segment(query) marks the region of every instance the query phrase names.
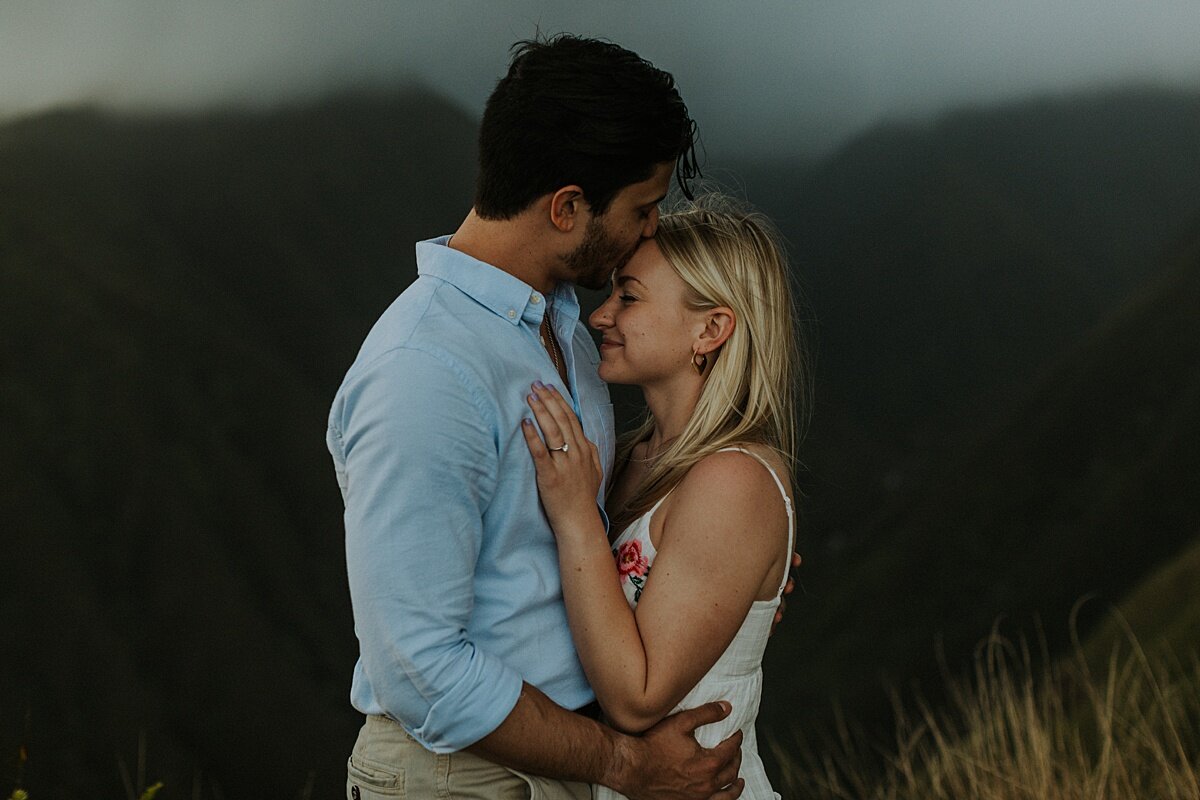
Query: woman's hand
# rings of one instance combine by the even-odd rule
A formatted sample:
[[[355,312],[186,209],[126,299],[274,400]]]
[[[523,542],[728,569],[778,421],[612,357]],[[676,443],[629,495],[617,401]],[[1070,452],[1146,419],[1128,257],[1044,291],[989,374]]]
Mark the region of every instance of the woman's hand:
[[[561,538],[573,531],[589,530],[589,524],[597,518],[597,497],[604,474],[596,446],[586,438],[572,408],[554,387],[536,382],[527,400],[537,421],[537,429],[529,419],[523,421],[522,429],[536,468],[540,498],[556,537]]]

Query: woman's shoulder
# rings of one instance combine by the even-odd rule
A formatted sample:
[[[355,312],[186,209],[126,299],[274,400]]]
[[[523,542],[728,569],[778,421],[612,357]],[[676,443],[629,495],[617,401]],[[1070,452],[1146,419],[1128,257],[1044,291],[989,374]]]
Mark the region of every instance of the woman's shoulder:
[[[772,514],[775,509],[783,511],[783,497],[790,505],[790,473],[782,456],[770,447],[759,444],[738,444],[710,453],[689,469],[672,494],[673,505],[704,509],[709,512],[725,515],[731,512],[753,513],[757,516],[765,513]]]
[[[784,544],[792,529],[792,508],[783,458],[766,447],[752,445],[735,449],[718,451],[705,456],[691,468],[668,498],[656,541],[651,529],[652,541],[661,553],[669,551],[687,553],[688,564],[714,575],[730,570],[744,578],[754,576],[755,599],[768,599],[777,593],[778,575],[786,558]]]
[[[688,481],[708,486],[715,482],[736,482],[743,488],[751,488],[760,484],[770,487],[778,494],[776,479],[785,487],[790,484],[790,470],[781,454],[767,445],[756,443],[741,443],[726,446],[705,456],[690,469],[681,482],[681,486]]]

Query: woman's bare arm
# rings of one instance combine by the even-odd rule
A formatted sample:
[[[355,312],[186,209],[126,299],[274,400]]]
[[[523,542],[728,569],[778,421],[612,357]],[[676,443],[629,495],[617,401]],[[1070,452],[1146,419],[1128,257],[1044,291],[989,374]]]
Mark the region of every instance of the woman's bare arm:
[[[628,606],[595,502],[598,464],[568,405],[555,393],[538,390],[532,406],[548,442],[568,441],[569,451],[550,453],[530,425],[524,431],[538,469],[539,488],[558,542],[564,597],[573,636],[586,673],[609,720],[620,730],[643,731],[664,717],[716,662],[736,633],[772,567],[782,570],[786,517],[780,493],[764,467],[751,457],[738,452],[716,453],[695,466],[676,489],[664,510],[653,573],[635,611]]]

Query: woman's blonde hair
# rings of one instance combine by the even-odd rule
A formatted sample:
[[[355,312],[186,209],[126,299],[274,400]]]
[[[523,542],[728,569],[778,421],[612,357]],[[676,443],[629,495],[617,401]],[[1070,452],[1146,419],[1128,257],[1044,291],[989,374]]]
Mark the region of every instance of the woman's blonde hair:
[[[683,432],[654,459],[647,477],[622,508],[612,510],[614,530],[620,530],[678,484],[693,465],[723,447],[751,444],[763,445],[779,453],[790,468],[795,464],[798,445],[807,426],[810,390],[808,360],[801,338],[783,245],[773,225],[760,213],[741,209],[725,196],[709,195],[662,217],[654,240],[667,261],[689,288],[684,302],[694,311],[726,306],[734,311],[735,322],[732,334],[718,350],[708,354],[707,376],[696,406]],[[616,463],[626,465],[635,446],[649,437],[656,422],[648,410],[644,421],[622,440]]]

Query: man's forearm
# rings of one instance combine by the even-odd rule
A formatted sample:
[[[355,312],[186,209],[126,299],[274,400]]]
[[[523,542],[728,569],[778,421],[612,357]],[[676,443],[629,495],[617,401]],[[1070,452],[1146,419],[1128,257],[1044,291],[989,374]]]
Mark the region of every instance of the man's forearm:
[[[467,749],[471,752],[499,764],[533,774],[559,779],[602,784],[620,791],[628,778],[635,771],[636,741],[598,722],[560,707],[534,687],[525,683],[515,707],[497,729]]]

